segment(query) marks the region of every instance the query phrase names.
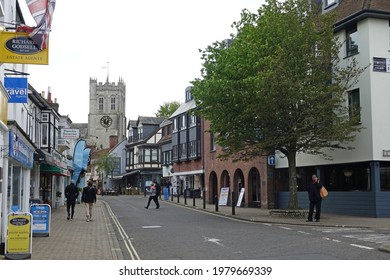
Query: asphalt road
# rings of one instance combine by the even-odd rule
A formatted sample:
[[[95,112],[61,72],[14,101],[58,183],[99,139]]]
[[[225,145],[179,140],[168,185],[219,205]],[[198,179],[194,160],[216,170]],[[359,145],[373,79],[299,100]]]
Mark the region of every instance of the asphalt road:
[[[153,201],[149,209],[144,209],[148,198],[137,196],[104,196],[103,200],[108,203],[117,237],[121,245],[125,259],[160,260],[305,260],[389,260],[389,254],[376,250],[380,241],[390,239],[390,233],[376,232],[359,229],[342,229],[318,227],[296,226],[247,222],[227,218],[165,202],[161,202],[161,208],[156,210]]]

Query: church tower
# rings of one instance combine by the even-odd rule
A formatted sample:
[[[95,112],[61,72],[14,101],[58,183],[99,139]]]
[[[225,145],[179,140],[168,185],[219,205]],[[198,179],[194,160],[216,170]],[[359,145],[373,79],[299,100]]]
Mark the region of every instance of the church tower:
[[[112,147],[126,138],[126,119],[125,115],[126,95],[126,89],[124,81],[120,78],[117,84],[111,83],[107,80],[104,84],[96,80],[91,78],[90,83],[89,113],[88,116],[88,135],[90,142],[96,143],[96,149],[102,149]]]

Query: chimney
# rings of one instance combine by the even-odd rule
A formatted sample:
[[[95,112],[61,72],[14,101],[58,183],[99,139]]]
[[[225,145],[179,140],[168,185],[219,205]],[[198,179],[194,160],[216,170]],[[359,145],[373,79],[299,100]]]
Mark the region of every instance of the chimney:
[[[118,136],[112,135],[109,138],[109,148],[111,149],[117,145],[118,143]]]

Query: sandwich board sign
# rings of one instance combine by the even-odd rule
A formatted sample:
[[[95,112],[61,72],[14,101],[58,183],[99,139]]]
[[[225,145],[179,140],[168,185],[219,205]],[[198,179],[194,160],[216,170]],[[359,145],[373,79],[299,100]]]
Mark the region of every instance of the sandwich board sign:
[[[32,232],[31,228],[32,220],[32,214],[25,212],[12,212],[8,214],[7,221],[7,233],[5,247],[5,258],[14,260],[23,259],[27,259],[31,258],[32,250]]]
[[[51,213],[51,209],[50,205],[46,204],[32,204],[30,207],[30,212],[33,218],[32,227],[32,231],[33,237],[46,237],[50,235]]]

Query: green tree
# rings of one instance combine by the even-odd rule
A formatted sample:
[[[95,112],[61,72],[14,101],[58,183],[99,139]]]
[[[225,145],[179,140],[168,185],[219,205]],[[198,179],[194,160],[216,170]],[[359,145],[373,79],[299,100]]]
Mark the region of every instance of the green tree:
[[[181,103],[177,101],[174,101],[170,102],[166,102],[162,105],[160,107],[156,114],[156,117],[161,117],[168,118],[178,109],[181,104]]]
[[[115,158],[110,155],[107,151],[102,151],[104,152],[99,153],[98,157],[94,164],[101,170],[103,171],[106,176],[107,176],[114,170],[115,166]]]
[[[298,209],[296,169],[296,157],[299,152],[321,155],[327,158],[326,149],[351,149],[351,143],[361,128],[356,119],[359,114],[350,114],[351,110],[347,105],[346,93],[357,81],[364,68],[360,68],[354,58],[347,59],[341,68],[339,55],[342,44],[335,38],[333,28],[335,21],[335,14],[321,14],[321,8],[306,0],[288,0],[282,3],[275,0],[269,0],[268,4],[261,6],[255,14],[245,10],[241,12],[241,20],[232,24],[237,32],[227,46],[225,41],[215,43],[202,51],[202,77],[193,81],[192,93],[203,116],[210,121],[217,143],[224,147],[221,158],[237,160],[243,160],[280,151],[288,159],[290,196],[288,208]],[[361,108],[353,108],[355,113]]]

